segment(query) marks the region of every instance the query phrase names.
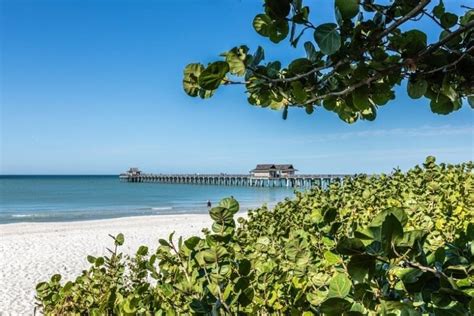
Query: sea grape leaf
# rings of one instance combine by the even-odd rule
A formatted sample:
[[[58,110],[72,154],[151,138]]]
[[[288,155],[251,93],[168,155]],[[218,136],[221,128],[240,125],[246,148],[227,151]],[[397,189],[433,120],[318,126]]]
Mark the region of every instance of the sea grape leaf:
[[[362,254],[365,250],[365,247],[363,243],[360,239],[356,238],[342,237],[338,243],[336,247],[336,249],[339,254],[348,255]]]
[[[408,95],[413,99],[418,99],[422,97],[426,92],[428,87],[428,83],[427,81],[423,79],[415,80],[410,79],[408,82],[407,87]]]
[[[328,297],[338,297],[343,298],[347,296],[350,292],[352,286],[352,282],[350,280],[345,274],[341,273],[337,273],[337,274],[333,276],[329,282],[329,288]]]
[[[219,202],[219,206],[225,208],[231,212],[233,214],[237,213],[239,210],[239,203],[233,198],[224,198]]]
[[[395,215],[389,214],[385,219],[382,225],[381,234],[381,238],[382,248],[387,256],[392,257],[393,253],[392,249],[394,244],[398,239],[403,237],[403,229],[401,224]]]
[[[347,269],[349,274],[353,280],[360,282],[364,282],[365,278],[373,273],[375,266],[375,258],[372,256],[363,254],[365,255],[355,255],[351,257],[347,265]]]
[[[331,23],[324,23],[315,28],[314,37],[320,49],[323,53],[327,55],[331,55],[335,53],[340,49],[341,45],[341,38],[339,33],[337,29],[338,28],[337,24]]]
[[[115,245],[120,246],[124,244],[124,235],[121,233],[119,233],[115,238]]]
[[[321,311],[326,314],[329,315],[341,315],[346,312],[350,310],[352,303],[342,298],[336,297],[333,297],[326,299],[320,306]]]
[[[343,19],[351,19],[357,15],[359,11],[359,1],[357,0],[336,0],[335,3],[336,8],[338,9]]]
[[[212,63],[205,69],[201,73],[198,80],[200,87],[206,90],[213,90],[217,89],[226,75],[229,71],[229,63],[222,61],[217,61]]]

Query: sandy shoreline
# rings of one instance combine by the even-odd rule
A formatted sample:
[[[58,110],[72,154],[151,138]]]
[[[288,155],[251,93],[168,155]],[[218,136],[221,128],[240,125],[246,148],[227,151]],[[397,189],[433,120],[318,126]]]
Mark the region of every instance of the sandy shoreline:
[[[166,215],[131,217],[112,219],[77,222],[43,223],[26,223],[4,224],[0,225],[0,286],[0,315],[32,315],[34,308],[34,288],[37,283],[56,273],[62,274],[65,279],[72,279],[89,265],[85,257],[90,254],[97,256],[106,254],[106,247],[111,247],[112,241],[108,234],[124,233],[125,237],[125,244],[121,249],[126,253],[134,253],[139,246],[145,244],[154,250],[159,238],[166,238],[171,232],[176,231],[176,236],[184,236],[201,235],[202,228],[210,226],[212,222],[208,214],[181,214],[179,215]]]

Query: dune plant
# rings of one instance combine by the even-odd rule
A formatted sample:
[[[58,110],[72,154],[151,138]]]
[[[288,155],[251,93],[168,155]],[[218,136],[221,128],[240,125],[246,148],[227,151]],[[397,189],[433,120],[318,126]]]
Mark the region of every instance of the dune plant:
[[[47,315],[79,314],[98,315],[372,315],[468,315],[474,313],[474,194],[471,162],[457,165],[438,164],[430,156],[422,166],[417,166],[405,173],[397,170],[390,174],[373,176],[359,175],[331,185],[326,191],[316,188],[280,203],[273,209],[263,207],[249,212],[247,218],[234,219],[239,209],[238,202],[231,198],[224,199],[209,212],[213,222],[211,229],[203,229],[203,235],[182,239],[171,234],[167,240],[159,240],[159,247],[151,253],[146,246],[141,246],[133,257],[124,256],[116,249],[124,243],[123,235],[113,236],[115,248],[105,257],[87,257],[92,266],[74,280],[62,284],[60,275],[54,275],[50,281],[37,284],[37,306]]]

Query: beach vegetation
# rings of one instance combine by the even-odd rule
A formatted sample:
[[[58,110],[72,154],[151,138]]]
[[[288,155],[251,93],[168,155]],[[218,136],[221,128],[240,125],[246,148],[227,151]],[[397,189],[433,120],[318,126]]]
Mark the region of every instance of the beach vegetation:
[[[226,198],[208,212],[214,223],[203,231],[203,235],[184,239],[171,234],[168,239],[159,239],[159,245],[141,246],[134,256],[124,256],[119,250],[125,241],[123,235],[113,236],[114,246],[105,257],[86,257],[91,266],[73,281],[61,282],[61,275],[53,275],[49,281],[39,283],[36,288],[38,308],[48,315],[305,315],[472,315],[474,310],[474,194],[473,163],[452,164],[437,164],[433,157],[428,157],[422,166],[417,166],[406,172],[396,169],[391,174],[358,175],[330,185],[329,189],[313,188],[306,192],[296,192],[296,198],[283,200],[273,210],[263,206],[238,219],[239,204],[234,198]]]
[[[259,47],[252,51],[247,45],[239,45],[221,54],[221,59],[207,64],[191,63],[184,69],[183,90],[192,97],[208,98],[213,96],[219,87],[230,85],[244,85],[248,103],[255,106],[279,110],[286,120],[289,108],[302,108],[309,114],[320,108],[333,112],[344,122],[353,123],[359,119],[373,121],[376,117],[378,108],[395,99],[402,90],[395,87],[403,85],[409,97],[416,99],[424,98],[433,113],[445,115],[458,110],[464,105],[474,106],[474,8],[462,5],[462,15],[453,14],[443,1],[422,0],[418,1],[403,0],[385,1],[363,0],[335,0],[333,15],[318,11],[317,3],[308,4],[302,0],[263,0],[263,13],[256,14],[252,24],[256,32],[281,47],[287,38],[292,48],[303,50],[301,57],[288,61],[266,61],[264,48]],[[311,13],[323,19],[324,23],[316,25],[311,22]]]

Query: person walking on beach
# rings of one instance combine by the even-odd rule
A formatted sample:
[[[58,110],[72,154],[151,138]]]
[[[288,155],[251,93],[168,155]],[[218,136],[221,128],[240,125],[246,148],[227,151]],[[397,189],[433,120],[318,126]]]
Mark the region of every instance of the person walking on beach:
[[[209,209],[212,205],[211,201],[209,199],[207,202],[207,206]]]

